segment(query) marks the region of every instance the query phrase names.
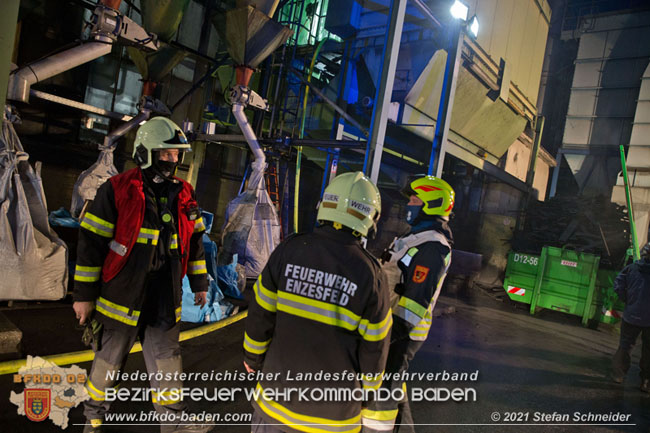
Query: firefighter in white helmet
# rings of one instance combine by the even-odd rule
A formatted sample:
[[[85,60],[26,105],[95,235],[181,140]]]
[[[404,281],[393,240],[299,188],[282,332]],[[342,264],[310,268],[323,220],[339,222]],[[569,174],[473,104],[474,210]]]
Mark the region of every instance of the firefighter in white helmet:
[[[294,432],[330,433],[335,432],[358,432],[360,428],[361,401],[306,401],[293,394],[288,399],[263,396],[264,390],[284,390],[295,388],[308,391],[334,387],[340,390],[377,389],[381,383],[381,373],[385,364],[392,321],[389,306],[389,294],[385,278],[377,260],[362,247],[362,238],[374,233],[381,210],[380,195],[376,186],[360,172],[342,174],[335,178],[326,189],[318,210],[317,218],[321,224],[313,233],[295,235],[288,238],[275,249],[254,287],[254,298],[249,309],[244,339],[245,366],[249,372],[261,370],[266,380],[260,380],[256,386],[260,396],[254,402],[253,431],[257,433]]]
[[[91,399],[84,403],[87,422],[84,432],[101,432],[103,419],[111,404],[105,399],[107,390],[119,384],[111,373],[124,367],[128,353],[138,337],[142,344],[145,362],[149,373],[165,372],[163,380],[156,380],[154,374],[150,383],[153,389],[152,398],[156,411],[169,419],[185,411],[185,403],[171,390],[182,388],[182,382],[174,378],[174,373],[182,371],[179,341],[179,323],[181,310],[182,278],[187,274],[198,306],[206,303],[207,273],[201,236],[205,228],[191,185],[173,175],[185,152],[192,148],[178,126],[167,118],[155,117],[138,128],[133,154],[137,167],[111,178],[100,187],[92,204],[82,217],[74,279],[74,311],[81,324],[92,321],[95,332],[95,358],[85,387]],[[161,432],[208,431],[201,426],[176,427],[180,420],[161,426]]]

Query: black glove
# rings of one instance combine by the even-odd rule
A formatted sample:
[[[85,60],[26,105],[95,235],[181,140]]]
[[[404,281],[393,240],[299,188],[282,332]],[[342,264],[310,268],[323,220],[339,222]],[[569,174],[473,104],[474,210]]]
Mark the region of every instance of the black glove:
[[[101,343],[103,331],[103,324],[99,323],[96,319],[92,319],[85,325],[84,330],[82,336],[82,341],[86,347],[91,347],[94,352],[97,352],[101,350]]]

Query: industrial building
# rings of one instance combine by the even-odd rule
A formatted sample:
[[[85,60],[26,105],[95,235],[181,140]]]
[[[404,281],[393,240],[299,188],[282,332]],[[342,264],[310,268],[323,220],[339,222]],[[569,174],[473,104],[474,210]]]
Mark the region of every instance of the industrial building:
[[[412,400],[416,431],[493,431],[515,422],[524,430],[583,431],[649,431],[648,397],[629,376],[624,385],[610,383],[609,365],[618,343],[624,304],[613,290],[617,273],[639,257],[650,227],[650,133],[650,3],[640,0],[5,0],[0,5],[0,95],[6,98],[0,147],[0,402],[1,431],[83,431],[85,419],[79,402],[60,408],[66,421],[31,422],[15,401],[28,385],[12,379],[36,369],[35,356],[64,368],[76,365],[89,372],[94,353],[82,344],[72,307],[80,225],[99,188],[111,177],[138,166],[134,160],[137,129],[159,115],[179,125],[191,145],[175,174],[192,186],[208,230],[203,238],[210,284],[208,307],[193,309],[189,283],[184,283],[181,342],[185,372],[242,372],[243,322],[255,283],[275,246],[295,233],[313,232],[325,188],[339,174],[362,171],[378,186],[382,199],[376,237],[367,239],[366,249],[377,257],[410,228],[405,219],[407,202],[400,192],[411,175],[431,175],[444,179],[456,192],[449,226],[454,234],[452,260],[428,339],[409,370],[426,373],[468,373],[466,380],[417,379],[408,387],[473,388],[479,397],[473,401]],[[215,403],[204,400],[188,403],[193,411],[243,415],[239,420],[211,420],[217,431],[250,431],[250,404],[244,395]],[[158,431],[158,423],[107,424],[105,431]],[[193,386],[246,387],[252,383],[231,378],[194,381]],[[150,402],[115,403],[114,412],[141,413],[151,410]],[[141,355],[131,355],[124,371],[145,371]],[[146,386],[147,380],[126,379],[128,387]],[[632,356],[635,371],[641,349]]]

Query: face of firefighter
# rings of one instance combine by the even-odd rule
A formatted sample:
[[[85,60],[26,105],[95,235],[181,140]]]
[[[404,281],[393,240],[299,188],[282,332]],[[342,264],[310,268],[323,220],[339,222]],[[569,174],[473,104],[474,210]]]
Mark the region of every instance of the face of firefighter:
[[[159,151],[159,160],[162,161],[178,162],[179,152],[181,152],[177,149],[164,149]]]
[[[411,195],[408,203],[406,207],[407,214],[406,216],[406,220],[408,224],[413,224],[416,220],[424,204],[424,202],[415,195]]]
[[[177,167],[178,163],[179,155],[180,151],[177,149],[163,149],[157,152],[158,156],[156,163],[157,167],[164,176],[168,178],[173,175]]]

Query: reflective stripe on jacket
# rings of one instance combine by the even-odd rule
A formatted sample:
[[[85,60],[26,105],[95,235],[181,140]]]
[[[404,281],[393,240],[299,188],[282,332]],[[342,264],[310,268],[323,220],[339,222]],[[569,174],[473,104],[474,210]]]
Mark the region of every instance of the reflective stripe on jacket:
[[[259,381],[257,391],[271,390],[336,388],[345,391],[379,388],[388,351],[392,321],[389,305],[389,287],[377,261],[360,246],[359,240],[350,233],[327,226],[315,229],[314,233],[293,236],[287,239],[275,249],[254,286],[253,300],[250,304],[244,339],[245,361],[251,368],[262,371],[269,380]],[[281,430],[319,433],[336,432],[352,433],[360,431],[361,401],[328,401],[317,404],[297,398],[294,393],[288,399],[260,394],[252,403],[268,422],[284,424]],[[314,374],[332,375],[319,380]]]
[[[107,282],[114,278],[124,266],[132,250],[133,246],[138,240],[144,216],[145,206],[145,197],[143,189],[142,171],[137,167],[109,179],[113,187],[115,204],[118,216],[115,225],[113,241],[102,269],[102,280]],[[188,259],[188,255],[183,253],[189,250],[190,237],[194,231],[195,221],[189,221],[186,210],[191,207],[196,207],[197,203],[192,197],[192,188],[190,184],[181,179],[177,179],[182,183],[182,188],[178,196],[178,228],[179,244],[182,261],[182,277],[186,274]]]
[[[191,185],[181,181],[171,184],[167,193],[173,203],[171,211],[175,223],[172,230],[165,228],[160,217],[161,208],[152,189],[143,183],[140,169],[136,168],[114,177],[99,188],[95,198],[82,219],[78,245],[74,279],[74,301],[94,301],[99,320],[112,327],[135,327],[144,319],[149,323],[159,318],[167,324],[173,324],[179,320],[182,294],[182,278],[187,269],[191,288],[195,292],[207,290],[207,275],[203,270],[205,266],[205,255],[202,242],[203,223],[199,220],[189,221],[186,209],[196,206]],[[169,251],[164,262],[164,268],[159,268],[161,251]],[[156,285],[156,296],[147,296],[147,286]]]

